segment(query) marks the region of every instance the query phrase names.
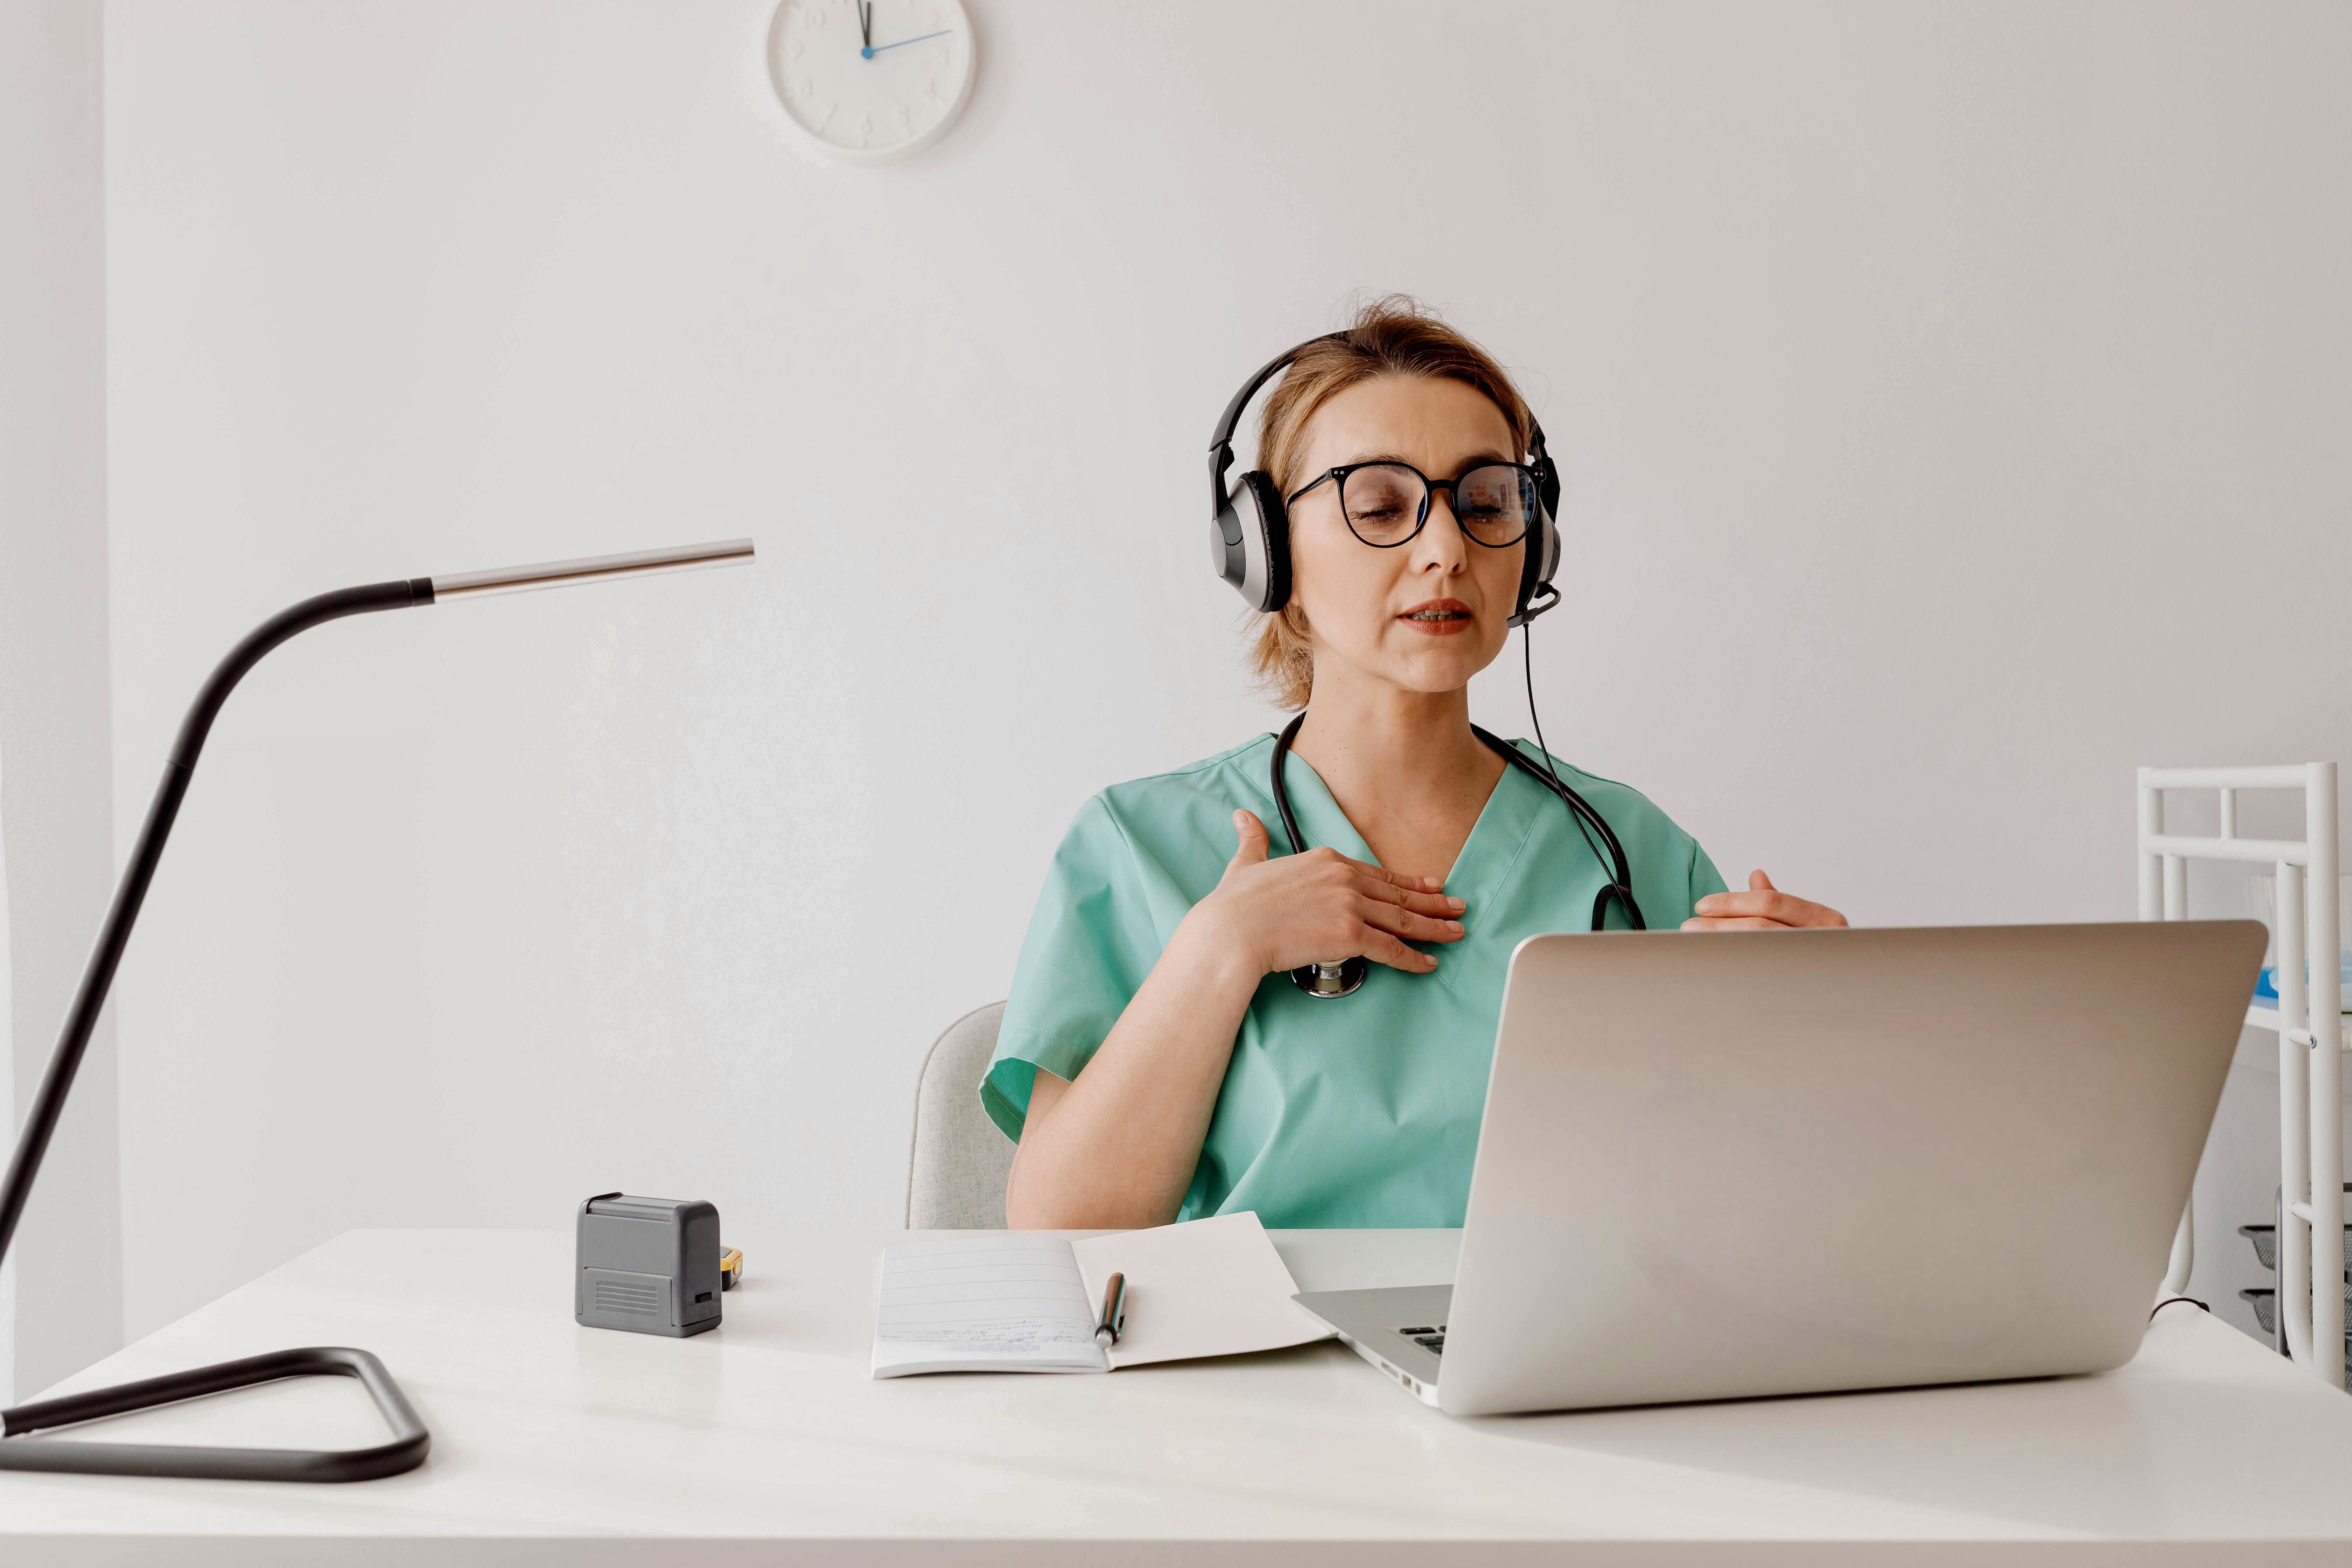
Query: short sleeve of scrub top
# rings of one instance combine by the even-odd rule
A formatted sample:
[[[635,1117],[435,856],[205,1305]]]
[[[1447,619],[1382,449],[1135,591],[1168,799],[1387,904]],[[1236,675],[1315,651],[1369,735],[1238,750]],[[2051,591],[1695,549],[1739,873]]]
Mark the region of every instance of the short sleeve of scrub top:
[[[1528,934],[1589,931],[1595,898],[1609,874],[1558,799],[1515,766],[1505,770],[1449,874],[1445,891],[1466,900],[1464,938],[1441,947],[1434,973],[1411,975],[1375,963],[1360,990],[1345,999],[1312,999],[1279,973],[1263,978],[1243,1020],[1181,1218],[1250,1210],[1273,1227],[1444,1227],[1462,1225],[1508,958]],[[1245,807],[1268,825],[1273,853],[1288,850],[1268,785],[1272,735],[1180,771],[1113,786],[1086,803],[1055,855],[1020,954],[993,1059],[979,1090],[984,1109],[1009,1138],[1019,1140],[1037,1068],[1073,1080],[1116,1024],[1187,911],[1215,887],[1236,845],[1232,812]],[[1556,762],[1560,776],[1596,807],[1624,843],[1637,899],[1651,928],[1674,929],[1725,881],[1700,846],[1639,792]],[[1311,766],[1293,752],[1285,777],[1307,839],[1366,862],[1374,858]],[[1624,923],[1613,902],[1609,925]]]

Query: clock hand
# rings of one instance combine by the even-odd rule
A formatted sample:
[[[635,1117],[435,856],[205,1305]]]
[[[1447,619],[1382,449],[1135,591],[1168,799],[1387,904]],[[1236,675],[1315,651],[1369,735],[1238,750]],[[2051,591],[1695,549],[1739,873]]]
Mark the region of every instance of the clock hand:
[[[881,52],[948,35],[953,29],[943,29],[932,33],[877,47],[870,46],[860,51],[863,57],[868,58]]]
[[[857,9],[860,20],[862,52],[868,58],[871,54],[871,0],[858,0]]]

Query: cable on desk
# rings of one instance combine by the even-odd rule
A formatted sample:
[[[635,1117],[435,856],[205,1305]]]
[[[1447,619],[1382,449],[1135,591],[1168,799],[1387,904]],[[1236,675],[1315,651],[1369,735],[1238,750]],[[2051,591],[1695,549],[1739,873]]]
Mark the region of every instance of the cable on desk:
[[[2157,1314],[2168,1306],[2183,1303],[2190,1304],[2210,1314],[2211,1310],[2205,1301],[2183,1295],[2168,1298],[2157,1303],[2149,1314],[2149,1322],[2153,1321]]]

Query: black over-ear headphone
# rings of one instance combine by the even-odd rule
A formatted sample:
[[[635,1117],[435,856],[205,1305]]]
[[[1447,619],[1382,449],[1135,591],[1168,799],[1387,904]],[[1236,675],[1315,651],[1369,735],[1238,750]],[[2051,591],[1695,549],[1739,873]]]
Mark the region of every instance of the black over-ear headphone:
[[[1224,479],[1234,461],[1231,442],[1247,405],[1265,384],[1315,342],[1347,340],[1346,332],[1333,332],[1295,346],[1263,367],[1235,394],[1216,424],[1210,450],[1213,515],[1210,543],[1213,568],[1256,610],[1268,613],[1281,609],[1290,599],[1292,582],[1287,507],[1273,478],[1258,468],[1244,471],[1229,490]],[[1509,626],[1519,626],[1557,605],[1559,596],[1551,581],[1559,563],[1560,546],[1556,517],[1561,486],[1539,426],[1531,419],[1531,467],[1537,474],[1539,506],[1536,524],[1528,542],[1520,586]]]

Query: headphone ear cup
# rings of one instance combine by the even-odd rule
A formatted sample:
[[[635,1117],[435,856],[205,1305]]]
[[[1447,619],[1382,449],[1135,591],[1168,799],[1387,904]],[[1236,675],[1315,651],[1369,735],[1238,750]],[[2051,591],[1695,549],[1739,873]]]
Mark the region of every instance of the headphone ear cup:
[[[1552,581],[1559,564],[1561,551],[1560,537],[1549,505],[1538,506],[1536,522],[1528,539],[1517,603],[1509,625],[1521,626],[1557,605],[1559,596]],[[1549,595],[1538,604],[1538,595]]]
[[[1290,566],[1287,545],[1286,510],[1269,475],[1252,469],[1240,475],[1212,526],[1212,559],[1221,577],[1236,589],[1252,608],[1264,613],[1278,610],[1287,603],[1290,592]]]

